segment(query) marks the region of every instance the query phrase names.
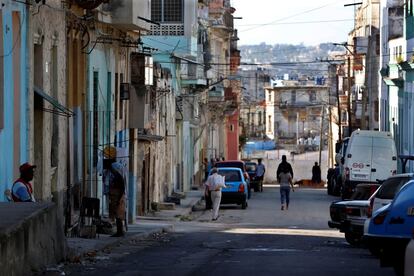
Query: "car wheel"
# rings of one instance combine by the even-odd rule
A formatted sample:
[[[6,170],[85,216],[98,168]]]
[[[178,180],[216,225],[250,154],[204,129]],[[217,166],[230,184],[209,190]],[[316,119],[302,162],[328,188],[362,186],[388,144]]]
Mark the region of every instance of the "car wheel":
[[[361,242],[361,236],[357,234],[350,232],[345,232],[345,238],[348,243],[353,246],[359,246]]]
[[[241,206],[242,204],[242,209],[246,209],[248,205],[247,202],[248,201],[246,201],[242,202]]]

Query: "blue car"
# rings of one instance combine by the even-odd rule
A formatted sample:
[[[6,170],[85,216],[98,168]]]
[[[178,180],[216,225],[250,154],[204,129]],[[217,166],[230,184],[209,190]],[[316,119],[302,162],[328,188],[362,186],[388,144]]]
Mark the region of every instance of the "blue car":
[[[366,222],[365,229],[364,238],[370,251],[379,256],[382,266],[393,266],[398,274],[402,273],[404,266],[404,255],[406,247],[412,237],[414,229],[414,179],[404,185],[391,203],[379,209],[375,212],[370,220]]]
[[[225,176],[225,182],[226,188],[222,188],[222,195],[221,204],[236,204],[241,205],[242,209],[246,209],[248,205],[247,201],[248,195],[248,184],[245,178],[241,169],[239,168],[227,168],[218,168],[218,174]]]

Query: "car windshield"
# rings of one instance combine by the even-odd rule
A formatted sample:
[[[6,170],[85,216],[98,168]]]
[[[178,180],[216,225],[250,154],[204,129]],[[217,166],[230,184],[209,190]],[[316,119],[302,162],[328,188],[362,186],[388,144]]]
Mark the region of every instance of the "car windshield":
[[[256,164],[252,163],[248,163],[247,162],[246,167],[247,172],[252,172],[256,171]]]
[[[236,170],[219,170],[218,174],[225,177],[225,182],[237,182],[241,181],[241,176],[240,171]]]
[[[241,169],[244,171],[244,163],[240,162],[217,162],[216,165],[217,168],[228,167],[240,168]]]
[[[403,185],[412,179],[408,177],[398,177],[396,178],[390,178],[383,182],[376,196],[378,198],[383,199],[387,199],[392,200]]]

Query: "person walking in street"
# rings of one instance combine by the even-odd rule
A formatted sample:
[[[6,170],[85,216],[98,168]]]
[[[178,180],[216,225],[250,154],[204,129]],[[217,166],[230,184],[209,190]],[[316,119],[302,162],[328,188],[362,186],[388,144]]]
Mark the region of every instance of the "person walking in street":
[[[111,237],[119,237],[124,236],[123,226],[123,222],[125,219],[126,208],[125,187],[125,181],[122,172],[120,169],[122,165],[116,162],[116,148],[111,146],[104,149],[103,172],[103,181],[105,185],[105,192],[108,196],[109,202],[109,216],[111,220],[115,219],[116,225],[116,233]]]
[[[286,171],[290,173],[292,180],[294,175],[293,172],[293,170],[291,164],[287,162],[286,157],[286,155],[282,155],[282,161],[279,165],[277,171],[277,179],[279,183],[280,181],[279,176],[282,171]]]
[[[211,168],[211,165],[206,157],[205,159],[204,157],[203,161],[204,177],[204,181],[206,181],[208,177],[209,172]]]
[[[315,163],[312,169],[312,182],[315,183],[319,184],[321,181],[321,170],[319,164],[318,166],[318,162],[315,162]]]
[[[219,210],[222,194],[221,190],[222,188],[226,188],[225,183],[225,177],[218,174],[218,170],[217,168],[213,168],[210,175],[207,180],[205,184],[208,190],[210,191],[211,195],[213,211],[212,212],[212,220],[215,221],[218,219],[219,215]]]
[[[265,173],[266,170],[261,158],[259,158],[258,161],[258,165],[256,167],[256,178],[258,182],[258,189],[261,193],[263,190],[263,181]]]
[[[290,193],[291,187],[293,192],[294,192],[294,188],[293,183],[292,176],[288,169],[286,168],[282,168],[278,177],[280,186],[281,206],[281,210],[285,210],[284,209],[288,210],[290,201]],[[285,203],[286,201],[286,205],[285,207]]]
[[[33,180],[34,174],[34,170],[36,166],[26,162],[22,164],[19,168],[20,174],[20,176],[14,183],[11,190],[11,195],[13,202],[35,202],[35,199],[33,195],[33,188],[30,182],[31,181]]]

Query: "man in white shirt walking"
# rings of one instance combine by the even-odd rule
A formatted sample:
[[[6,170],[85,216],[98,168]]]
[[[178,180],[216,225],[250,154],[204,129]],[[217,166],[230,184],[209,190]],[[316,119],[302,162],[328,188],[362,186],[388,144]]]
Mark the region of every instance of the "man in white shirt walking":
[[[221,189],[226,187],[225,185],[225,181],[224,176],[219,175],[218,172],[217,168],[213,168],[211,171],[211,175],[210,175],[205,183],[208,189],[211,193],[212,205],[213,205],[212,218],[213,221],[217,220],[219,216],[219,210],[222,194]]]

